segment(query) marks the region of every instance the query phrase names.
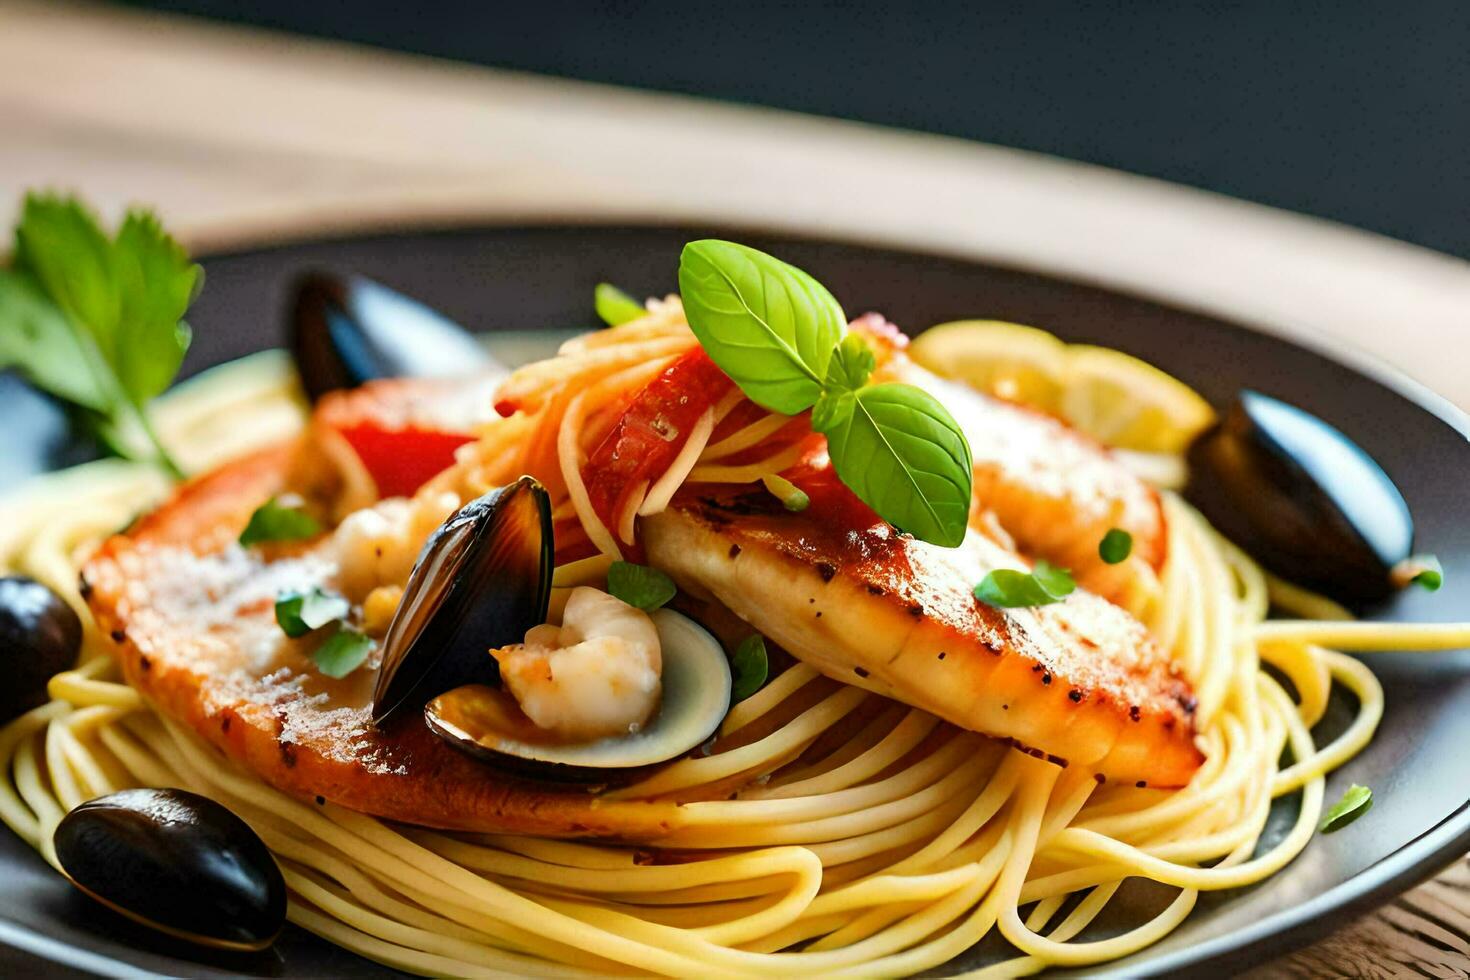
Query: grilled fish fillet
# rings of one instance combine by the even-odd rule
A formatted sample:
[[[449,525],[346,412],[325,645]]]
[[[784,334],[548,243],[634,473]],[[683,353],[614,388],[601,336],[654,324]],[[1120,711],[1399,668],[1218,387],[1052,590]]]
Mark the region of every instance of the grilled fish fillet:
[[[616,836],[637,840],[657,839],[678,823],[678,808],[668,803],[599,801],[584,790],[515,780],[466,756],[434,737],[414,712],[381,730],[371,725],[369,704],[376,662],[338,681],[316,671],[300,646],[284,637],[273,616],[277,592],[330,581],[334,568],[311,550],[266,559],[233,543],[255,506],[283,488],[291,454],[284,449],[251,456],[182,487],[171,501],[123,534],[109,540],[83,570],[83,590],[102,630],[113,638],[125,678],[160,712],[193,731],[227,757],[287,793],[402,822],[447,829],[566,836]]]
[[[1194,742],[1192,691],[1142,625],[1119,607],[1082,589],[1058,604],[1002,611],[975,600],[971,590],[992,568],[1025,568],[1018,556],[972,530],[961,548],[942,548],[898,534],[867,511],[840,485],[804,483],[812,503],[803,513],[790,513],[769,495],[746,487],[685,487],[666,511],[644,520],[642,533],[650,564],[667,571],[684,590],[714,598],[788,651],[833,678],[924,709],[965,728],[995,735],[1059,763],[1095,767],[1106,779],[1159,787],[1183,786],[1203,760]]]

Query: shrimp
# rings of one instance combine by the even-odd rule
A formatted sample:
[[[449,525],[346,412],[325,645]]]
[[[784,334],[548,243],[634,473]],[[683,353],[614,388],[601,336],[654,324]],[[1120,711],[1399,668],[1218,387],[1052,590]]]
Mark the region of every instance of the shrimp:
[[[568,740],[582,741],[637,732],[654,712],[660,700],[662,660],[658,633],[648,614],[600,590],[584,586],[573,589],[567,601],[561,626],[544,624],[528,630],[524,642],[492,650],[507,688],[533,723]]]

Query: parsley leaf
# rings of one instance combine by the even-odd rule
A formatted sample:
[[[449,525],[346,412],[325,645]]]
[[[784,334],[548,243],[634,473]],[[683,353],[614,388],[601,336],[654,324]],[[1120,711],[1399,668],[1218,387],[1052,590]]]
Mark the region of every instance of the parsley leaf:
[[[274,609],[277,622],[288,637],[298,638],[335,620],[340,620],[347,616],[351,606],[344,597],[325,592],[318,586],[306,592],[285,592],[277,598]]]
[[[311,538],[322,532],[321,524],[312,516],[298,506],[287,503],[276,497],[272,497],[254,511],[238,540],[242,546],[249,547],[264,543],[302,540]]]
[[[1075,590],[1075,582],[1068,571],[1051,565],[1044,560],[1038,562],[1030,573],[1012,569],[994,569],[974,589],[975,598],[996,608],[1026,608],[1051,604],[1062,601]]]
[[[1101,559],[1108,564],[1118,564],[1126,560],[1131,553],[1133,542],[1132,535],[1127,531],[1117,528],[1111,528],[1104,536],[1099,543],[1098,552]]]
[[[598,283],[594,290],[594,305],[598,316],[609,326],[615,326],[641,318],[648,314],[648,310],[627,293],[608,283]]]
[[[313,659],[320,671],[326,676],[339,679],[346,676],[363,664],[374,647],[374,641],[365,634],[344,625],[313,653]]]
[[[91,211],[74,198],[48,194],[29,194],[16,229],[12,269],[0,273],[0,367],[15,366],[36,386],[89,410],[103,439],[123,456],[157,461],[176,476],[183,475],[162,445],[146,413],[146,403],[166,389],[176,375],[191,341],[182,317],[202,284],[202,272],[148,211],[130,211],[114,238],[109,238]]]
[[[1372,791],[1367,787],[1353,783],[1339,801],[1325,812],[1319,828],[1322,833],[1331,833],[1341,829],[1366,813],[1372,807]]]
[[[752,634],[741,642],[732,656],[732,667],[734,675],[731,697],[732,703],[742,701],[757,692],[766,682],[769,671],[768,655],[763,637],[759,634]]]
[[[608,592],[627,604],[646,611],[658,609],[674,597],[677,590],[673,580],[665,573],[657,569],[624,561],[614,561],[609,567],[607,575]]]

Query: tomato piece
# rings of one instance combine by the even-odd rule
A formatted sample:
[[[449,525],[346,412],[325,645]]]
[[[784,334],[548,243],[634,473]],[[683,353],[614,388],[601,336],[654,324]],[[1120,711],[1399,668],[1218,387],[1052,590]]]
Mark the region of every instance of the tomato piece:
[[[357,453],[383,497],[411,496],[427,481],[453,464],[456,449],[475,440],[471,435],[420,427],[412,424],[394,428],[383,427],[373,420],[341,427],[337,429]]]
[[[591,504],[598,517],[611,528],[628,495],[645,481],[653,482],[666,471],[702,414],[734,388],[733,383],[709,358],[702,349],[697,348],[679,358],[635,394],[616,423],[589,457],[583,473]]]
[[[318,405],[314,422],[339,432],[358,455],[383,497],[410,496],[432,477],[452,465],[457,448],[476,439],[470,432],[458,430],[455,422],[442,419],[435,410],[448,396],[461,397],[451,385],[462,386],[471,393],[478,382],[449,382],[418,379],[375,381],[353,390],[329,393]],[[474,420],[468,417],[465,422],[467,428]]]

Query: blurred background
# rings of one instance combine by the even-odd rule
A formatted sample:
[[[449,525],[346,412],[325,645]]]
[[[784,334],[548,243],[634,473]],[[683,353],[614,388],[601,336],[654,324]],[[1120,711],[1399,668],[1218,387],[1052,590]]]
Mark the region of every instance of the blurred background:
[[[142,6],[532,72],[771,106],[980,140],[1109,166],[1336,220],[1461,256],[1470,256],[1470,3],[1460,0],[1199,3],[1128,2],[999,4],[944,0],[914,3],[873,0],[738,3],[546,0],[514,4],[464,0],[432,3],[372,0],[155,0]]]

